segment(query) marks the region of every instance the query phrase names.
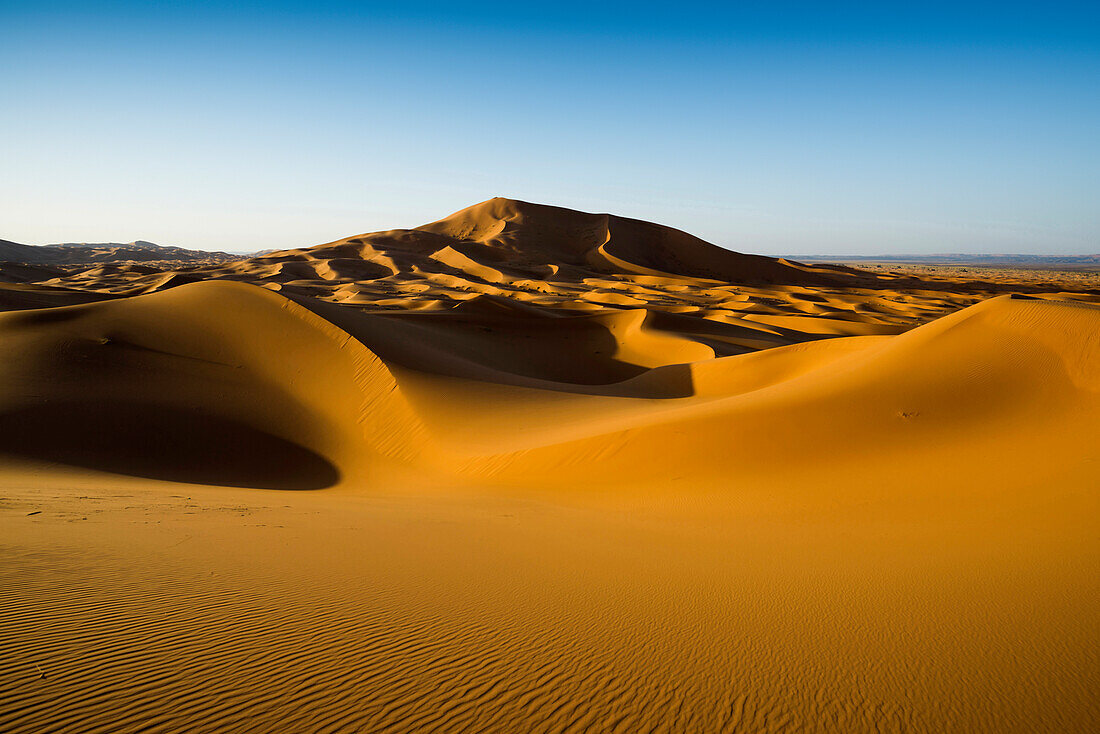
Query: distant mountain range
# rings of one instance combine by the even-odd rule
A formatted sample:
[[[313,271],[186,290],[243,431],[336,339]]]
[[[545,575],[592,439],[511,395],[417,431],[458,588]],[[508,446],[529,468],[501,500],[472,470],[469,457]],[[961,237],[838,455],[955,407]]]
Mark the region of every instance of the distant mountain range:
[[[39,265],[92,264],[114,262],[164,262],[206,264],[229,262],[242,259],[242,256],[223,252],[209,252],[162,245],[140,240],[129,243],[64,243],[45,245],[26,245],[0,239],[0,261]]]

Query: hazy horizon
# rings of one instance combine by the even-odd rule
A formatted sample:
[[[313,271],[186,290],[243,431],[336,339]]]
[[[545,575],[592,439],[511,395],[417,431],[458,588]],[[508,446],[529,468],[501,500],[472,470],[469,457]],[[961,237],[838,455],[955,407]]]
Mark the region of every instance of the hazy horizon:
[[[887,258],[924,257],[928,258],[945,257],[1017,257],[1056,258],[1093,257],[1100,255],[1100,244],[1095,252],[1066,253],[1052,252],[1048,253],[1004,252],[933,251],[921,252],[904,251],[890,252],[885,251],[858,253],[840,251],[834,252],[803,252],[791,251],[767,253],[774,256],[796,258],[800,256],[830,258],[867,258],[880,257]],[[325,244],[321,241],[304,243],[278,248],[259,248],[245,249],[221,247],[191,247],[172,242],[159,242],[142,237],[101,241],[89,240],[58,242],[19,242],[1,237],[0,240],[35,246],[101,245],[112,246],[123,246],[141,243],[167,247],[179,247],[197,251],[220,252],[237,255],[246,255],[273,249],[289,249]],[[417,225],[386,227],[374,231],[386,231],[392,229],[409,229],[429,222],[422,222]],[[350,236],[370,233],[364,232],[347,233]],[[711,242],[716,245],[725,246],[720,242]],[[616,212],[591,212],[614,214]]]
[[[23,243],[148,241],[193,249],[245,251],[309,246],[364,232],[415,227],[496,195],[665,223],[732,250],[774,255],[1091,254],[1100,251],[1100,96],[1100,11],[1086,3],[929,4],[899,11],[867,3],[741,3],[734,9],[689,2],[674,6],[561,3],[506,9],[483,4],[235,3],[229,10],[212,3],[15,3],[0,8],[7,32],[0,89],[16,103],[0,124],[0,147],[9,172],[0,186],[0,238]]]

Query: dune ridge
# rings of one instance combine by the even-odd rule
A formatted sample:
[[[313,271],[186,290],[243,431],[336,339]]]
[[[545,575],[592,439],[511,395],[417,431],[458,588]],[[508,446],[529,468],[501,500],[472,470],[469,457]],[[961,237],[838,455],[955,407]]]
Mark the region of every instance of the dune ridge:
[[[164,420],[146,427],[179,432],[179,420],[217,419],[259,431],[324,458],[346,483],[370,483],[370,466],[382,462],[478,482],[538,483],[540,477],[600,484],[721,476],[734,464],[740,473],[763,475],[780,459],[788,470],[845,455],[844,446],[858,443],[867,451],[896,453],[900,462],[924,461],[923,447],[974,430],[1005,430],[1020,441],[968,463],[973,475],[1014,475],[1033,458],[1036,437],[1079,452],[1079,438],[1097,431],[1097,344],[1076,335],[1100,333],[1100,306],[1008,297],[992,299],[894,337],[871,336],[813,341],[742,354],[715,338],[666,329],[645,308],[553,317],[494,307],[435,313],[370,313],[283,296],[263,288],[225,281],[206,281],[132,299],[2,315],[9,385],[4,414],[25,428],[4,452],[49,455],[67,443],[47,440],[51,418],[33,441],[24,426],[35,411],[83,410],[85,427],[99,413],[112,417],[96,428],[99,436],[132,420],[112,414],[124,404],[155,407]],[[664,455],[710,455],[721,450],[724,461],[670,466]],[[810,425],[823,427],[814,446],[790,451]],[[132,374],[144,369],[142,392],[134,392]],[[224,468],[224,459],[202,463]],[[973,481],[958,471],[958,483]]]

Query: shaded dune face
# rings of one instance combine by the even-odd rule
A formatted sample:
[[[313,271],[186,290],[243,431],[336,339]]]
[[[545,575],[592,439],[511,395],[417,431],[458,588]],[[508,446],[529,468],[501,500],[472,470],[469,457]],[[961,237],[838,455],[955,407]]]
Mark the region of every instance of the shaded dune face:
[[[7,409],[0,414],[0,452],[14,459],[31,460],[162,481],[250,488],[304,490],[328,488],[339,482],[339,472],[330,462],[302,445],[228,418],[185,409],[139,403],[92,401],[50,404]]]
[[[542,310],[524,310],[496,300],[470,302],[448,312],[366,313],[301,298],[294,301],[354,336],[389,365],[435,374],[501,384],[525,385],[545,389],[584,392],[586,387],[613,389],[647,373],[654,367],[714,357],[714,348],[668,329],[653,328],[651,315],[641,309],[596,315],[555,316]],[[689,379],[686,387],[681,379],[677,389],[637,397],[685,397],[691,394]]]
[[[333,450],[323,442],[323,410],[303,404],[289,377],[303,366],[280,364],[273,356],[281,352],[293,355],[295,319],[267,299],[284,300],[248,286],[211,284],[190,292],[157,294],[149,304],[136,300],[13,313],[0,318],[0,341],[7,357],[0,386],[0,452],[10,457],[167,481],[256,488],[319,489],[337,484],[341,474],[326,455]]]

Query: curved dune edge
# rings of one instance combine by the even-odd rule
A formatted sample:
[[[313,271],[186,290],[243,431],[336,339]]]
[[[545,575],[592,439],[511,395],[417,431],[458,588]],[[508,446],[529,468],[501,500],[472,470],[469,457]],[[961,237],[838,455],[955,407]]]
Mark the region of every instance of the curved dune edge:
[[[608,430],[610,408],[602,413],[596,434],[569,441],[567,432],[585,430],[580,408],[567,416],[569,428],[556,435],[563,443],[532,448],[523,454],[471,460],[499,477],[568,476],[571,467],[576,481],[607,484],[648,482],[659,485],[674,478],[707,478],[735,487],[741,478],[771,477],[775,485],[795,485],[808,474],[844,471],[848,487],[863,485],[857,478],[899,488],[924,484],[915,477],[933,472],[940,487],[1032,486],[1042,478],[1063,477],[1074,485],[1088,481],[1088,464],[1096,452],[1090,441],[1100,428],[1100,354],[1096,340],[1079,338],[1100,328],[1100,309],[1087,305],[1003,298],[990,301],[895,337],[863,337],[857,345],[842,339],[689,365],[688,371],[702,396],[624,411],[618,430]]]
[[[277,486],[261,475],[283,476],[288,487],[370,487],[373,478],[393,470],[428,481],[511,486],[631,487],[702,478],[731,488],[766,475],[796,487],[803,476],[841,466],[869,477],[881,466],[932,466],[969,451],[939,482],[957,486],[1030,482],[1040,456],[1062,457],[1054,474],[1074,477],[1100,424],[1097,344],[1079,335],[1100,333],[1100,307],[1003,296],[898,335],[837,338],[718,358],[701,336],[662,330],[646,309],[554,318],[505,306],[427,317],[362,313],[239,283],[208,280],[137,298],[0,315],[0,344],[10,356],[0,392],[0,430],[13,437],[22,425],[38,426],[5,443],[9,457],[80,465],[65,425],[92,429],[103,443],[85,450],[84,467],[126,474],[126,456],[135,458],[134,476],[237,486]],[[142,434],[162,430],[170,451],[160,459],[180,469],[161,477],[150,475],[149,439],[139,452],[124,425],[141,415]],[[279,456],[280,441],[314,467],[294,481],[291,470],[264,471],[266,456]],[[188,446],[178,438],[190,432],[211,440]],[[236,441],[239,452],[214,450]],[[262,476],[248,484],[249,466]]]
[[[366,479],[380,462],[409,460],[421,450],[423,427],[404,401],[387,367],[370,351],[332,324],[269,290],[232,282],[202,282],[128,300],[0,315],[0,342],[9,356],[0,388],[0,427],[8,457],[66,464],[83,459],[84,467],[160,479],[144,467],[166,462],[181,467],[176,473],[194,483],[279,487],[277,471],[264,468],[271,461],[292,473],[297,469],[284,453],[291,450],[317,464],[310,477],[282,482],[289,488],[322,488],[350,478]],[[73,452],[81,431],[97,433],[96,446]],[[42,427],[14,440],[29,417]],[[140,450],[132,448],[136,420],[145,436]],[[234,467],[235,481],[222,481],[227,463]],[[250,484],[246,473],[249,466],[262,476]],[[136,460],[130,472],[125,469],[126,455]],[[143,458],[151,450],[162,453]]]

